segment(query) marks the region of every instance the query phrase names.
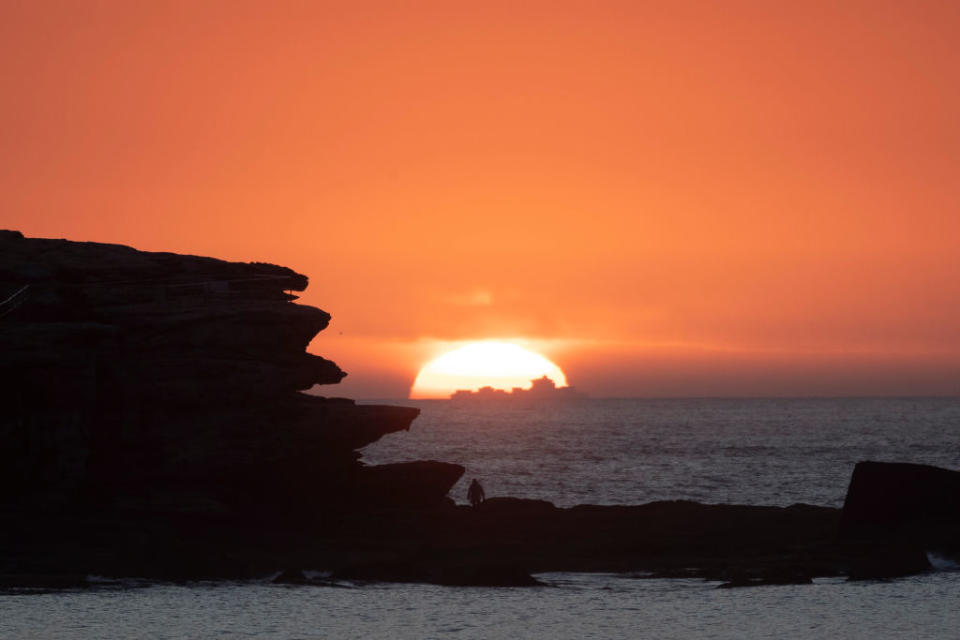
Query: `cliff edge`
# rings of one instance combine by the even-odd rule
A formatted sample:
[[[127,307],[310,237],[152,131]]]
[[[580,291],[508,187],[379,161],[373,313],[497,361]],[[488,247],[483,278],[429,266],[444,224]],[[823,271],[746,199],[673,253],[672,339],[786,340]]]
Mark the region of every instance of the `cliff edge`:
[[[0,232],[0,401],[0,506],[50,512],[75,509],[116,511],[260,514],[308,519],[379,506],[387,498],[398,507],[438,505],[464,470],[460,466],[436,463],[367,467],[356,450],[388,433],[407,429],[420,411],[413,408],[359,405],[350,400],[301,394],[315,385],[336,384],[346,375],[334,362],[306,352],[307,344],[330,323],[328,312],[294,302],[309,280],[288,268],[270,264],[228,262],[211,258],[139,251],[122,245],[27,238],[12,230]]]

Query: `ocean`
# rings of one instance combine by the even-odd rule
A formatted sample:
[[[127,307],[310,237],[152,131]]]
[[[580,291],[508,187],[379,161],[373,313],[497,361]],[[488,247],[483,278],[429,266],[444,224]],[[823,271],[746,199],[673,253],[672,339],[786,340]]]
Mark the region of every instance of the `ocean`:
[[[467,473],[452,493],[457,502],[466,503],[466,487],[472,477],[480,480],[488,497],[502,495],[550,500],[559,506],[582,504],[636,504],[657,500],[686,499],[700,502],[787,506],[796,503],[841,507],[855,462],[866,460],[913,462],[960,469],[960,398],[854,398],[846,399],[596,399],[550,406],[464,406],[445,401],[404,401],[423,411],[409,431],[389,435],[364,450],[364,460],[374,464],[428,458],[465,465]]]
[[[97,579],[94,588],[58,592],[0,594],[0,639],[219,638],[256,637],[290,639],[351,638],[823,638],[955,638],[960,627],[960,567],[933,555],[934,571],[900,580],[849,583],[837,578],[816,579],[813,584],[719,590],[713,581],[644,579],[620,574],[538,574],[548,586],[532,588],[457,588],[428,585],[343,583],[325,587],[272,585],[269,579],[231,583],[161,584]],[[475,477],[484,485],[488,497],[506,495],[550,500],[557,505],[635,503],[666,499],[785,506],[796,502],[840,507],[855,463],[862,460],[913,462],[960,469],[960,398],[854,398],[842,399],[596,399],[551,406],[462,406],[443,401],[389,401],[422,408],[410,431],[393,434],[364,449],[363,459],[372,464],[430,458],[465,465],[467,473],[451,494],[459,502],[466,502],[466,485]]]

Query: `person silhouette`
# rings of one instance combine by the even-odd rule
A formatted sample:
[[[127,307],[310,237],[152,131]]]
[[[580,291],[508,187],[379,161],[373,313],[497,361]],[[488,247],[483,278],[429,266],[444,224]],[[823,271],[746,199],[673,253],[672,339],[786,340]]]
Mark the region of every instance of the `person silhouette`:
[[[467,494],[468,500],[474,508],[478,508],[481,503],[485,501],[485,493],[482,486],[477,479],[473,479],[469,487]]]

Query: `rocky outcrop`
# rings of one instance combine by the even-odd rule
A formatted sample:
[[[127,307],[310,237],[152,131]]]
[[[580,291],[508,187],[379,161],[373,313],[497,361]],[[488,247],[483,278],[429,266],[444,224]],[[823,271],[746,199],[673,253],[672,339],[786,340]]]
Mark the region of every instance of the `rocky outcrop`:
[[[917,529],[935,529],[942,526],[960,525],[960,472],[925,465],[866,461],[857,464],[853,472],[844,504],[840,533],[846,538],[866,538]]]
[[[850,548],[852,557],[851,579],[892,578],[922,572],[931,568],[926,552],[933,552],[960,560],[960,472],[919,464],[864,461],[855,466],[845,500],[839,527],[839,536]]]
[[[145,512],[269,513],[275,517],[309,519],[327,514],[382,506],[387,493],[403,504],[437,505],[463,472],[459,466],[424,463],[380,468],[363,466],[356,450],[391,432],[407,429],[419,411],[412,408],[356,405],[353,401],[302,394],[315,385],[336,384],[346,375],[335,363],[304,351],[314,336],[330,323],[326,311],[292,302],[309,281],[288,268],[262,263],[236,263],[195,256],[144,252],[118,245],[25,238],[17,232],[0,232],[0,307],[0,407],[0,505],[51,510],[77,507]]]
[[[872,543],[868,542],[849,546],[850,558],[847,574],[850,581],[873,580],[884,580],[918,574],[929,570],[931,565],[925,551],[921,546],[902,543]]]
[[[925,550],[949,551],[949,540],[960,539],[951,524],[954,472],[909,465],[871,463],[857,466],[845,510],[797,504],[786,508],[742,505],[708,505],[682,501],[667,501],[634,506],[583,505],[561,509],[546,501],[493,497],[476,508],[454,507],[415,514],[375,513],[348,517],[339,522],[332,545],[349,540],[338,552],[333,564],[344,563],[336,575],[358,579],[441,581],[444,568],[498,566],[517,571],[600,571],[639,572],[638,577],[699,577],[721,581],[724,588],[810,584],[814,577],[847,576],[852,580],[891,579],[930,570]],[[915,480],[897,490],[914,496],[901,504],[883,505],[880,515],[854,507],[873,494],[869,477],[876,471],[909,474]],[[869,523],[869,537],[850,537],[850,530],[859,517]],[[866,505],[882,505],[882,499],[869,499]]]

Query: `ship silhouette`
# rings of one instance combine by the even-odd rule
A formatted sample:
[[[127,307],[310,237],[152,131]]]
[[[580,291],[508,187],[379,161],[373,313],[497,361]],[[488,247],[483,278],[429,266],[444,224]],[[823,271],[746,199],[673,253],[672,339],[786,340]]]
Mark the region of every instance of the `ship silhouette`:
[[[532,380],[530,389],[515,387],[509,391],[486,386],[480,388],[476,391],[466,390],[458,390],[451,394],[450,399],[457,402],[552,402],[577,400],[589,397],[571,386],[559,387],[546,375],[540,378]]]

